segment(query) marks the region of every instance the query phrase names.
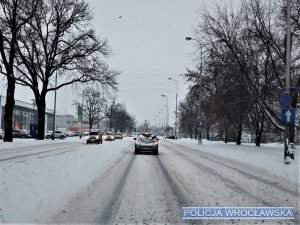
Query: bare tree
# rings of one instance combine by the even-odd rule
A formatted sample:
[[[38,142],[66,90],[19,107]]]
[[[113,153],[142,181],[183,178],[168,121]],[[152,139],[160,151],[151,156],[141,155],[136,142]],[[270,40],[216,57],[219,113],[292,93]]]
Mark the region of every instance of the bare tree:
[[[149,132],[150,125],[150,121],[146,120],[144,120],[143,124],[142,124],[140,129],[144,131],[145,132]]]
[[[106,118],[108,118],[110,132],[113,128],[115,132],[119,131],[123,133],[127,130],[131,132],[135,126],[135,121],[134,117],[130,115],[127,111],[125,104],[117,103],[116,101],[116,97],[113,97],[113,99],[109,105],[108,103],[105,114]]]
[[[12,142],[13,138],[12,133],[12,118],[15,101],[14,99],[15,85],[16,81],[15,79],[14,68],[16,52],[16,48],[19,37],[20,30],[25,26],[32,17],[35,11],[38,4],[39,4],[39,0],[1,0],[0,3],[0,56],[1,54],[0,63],[0,72],[6,76],[7,80],[7,84],[6,99],[4,115],[4,125],[5,133],[4,142]],[[4,66],[2,69],[2,65]]]
[[[113,125],[115,121],[115,117],[117,112],[117,108],[118,106],[116,102],[116,97],[113,97],[113,98],[110,104],[108,104],[106,109],[105,112],[105,117],[108,118],[109,128],[110,131],[112,131]]]
[[[117,110],[115,114],[115,129],[116,131],[120,131],[122,133],[128,129],[128,130],[133,128],[134,124],[134,120],[133,120],[132,116],[129,115],[126,108],[125,104],[118,104]]]
[[[30,21],[28,26],[23,27],[21,31],[21,38],[17,49],[18,57],[16,69],[18,73],[17,83],[21,85],[28,86],[33,91],[38,109],[38,139],[44,139],[44,125],[46,103],[45,100],[47,93],[61,88],[68,85],[85,83],[90,82],[98,83],[103,87],[115,87],[117,72],[109,70],[108,66],[100,58],[108,56],[110,51],[106,40],[99,40],[90,24],[92,18],[88,3],[83,0],[63,0],[59,1],[53,0],[44,0],[38,6],[38,10]],[[57,85],[54,83],[56,75],[58,79]]]
[[[196,124],[195,124],[197,117],[197,108],[198,108],[196,103],[195,96],[194,97],[191,91],[190,91],[185,98],[184,101],[180,102],[178,107],[178,111],[179,123],[181,132],[183,132],[191,138],[193,138],[193,131],[195,127]]]
[[[76,101],[75,104],[82,107],[82,116],[86,118],[88,118],[87,119],[89,123],[89,127],[91,130],[93,125],[99,123],[104,117],[105,110],[106,108],[107,100],[105,97],[104,93],[91,87],[90,87],[83,89],[82,96],[83,100],[82,101],[83,105],[82,106],[80,102]]]
[[[237,12],[230,11],[226,8],[222,8],[218,7],[215,14],[205,11],[201,12],[201,20],[195,32],[199,40],[202,40],[214,53],[214,59],[218,60],[211,67],[223,68],[219,75],[220,84],[225,80],[231,79],[232,85],[243,87],[249,95],[249,104],[257,106],[259,110],[252,113],[257,115],[252,117],[257,127],[256,132],[259,141],[263,128],[263,120],[266,114],[271,122],[279,129],[285,129],[282,125],[278,110],[279,106],[274,99],[278,98],[279,94],[284,87],[285,73],[285,26],[281,25],[285,22],[284,9],[287,9],[280,1],[277,5],[272,1],[266,1],[252,0],[248,1],[244,1],[241,10]],[[291,82],[293,86],[298,86],[300,82],[299,69],[299,48],[292,48],[292,77]],[[293,30],[292,35],[296,37],[299,32],[297,25],[299,18],[299,1],[293,1]],[[292,46],[300,46],[296,38],[293,38]],[[222,71],[228,71],[232,74],[229,77]],[[293,106],[295,107],[297,95],[294,96]],[[220,85],[216,87],[220,89]]]

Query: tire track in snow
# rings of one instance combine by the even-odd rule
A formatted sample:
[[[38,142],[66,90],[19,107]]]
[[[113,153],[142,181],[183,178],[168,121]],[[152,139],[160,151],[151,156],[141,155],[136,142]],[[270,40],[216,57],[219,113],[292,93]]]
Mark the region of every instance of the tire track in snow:
[[[118,182],[116,187],[113,192],[111,197],[100,217],[96,219],[96,223],[111,224],[113,223],[115,217],[121,202],[121,194],[124,186],[133,164],[136,158],[135,158],[133,154],[132,156],[123,173],[124,174],[121,174],[119,182]],[[119,165],[119,163],[116,164]]]
[[[194,154],[213,162],[217,164],[219,164],[223,166],[233,170],[250,179],[251,179],[255,180],[264,184],[272,187],[280,191],[284,192],[289,193],[295,197],[298,197],[298,192],[290,189],[281,185],[281,184],[275,181],[270,181],[246,172],[236,167],[233,167],[219,160],[216,160],[206,156],[203,156],[202,153],[205,154],[207,153],[200,152],[194,149],[187,146],[183,146],[178,144],[174,144],[175,143],[167,142],[169,143],[173,144],[172,145],[179,146],[183,147],[192,151],[193,153]],[[166,145],[164,144],[164,146],[168,146]],[[218,157],[220,156],[216,156],[214,157]]]
[[[159,154],[157,158],[157,162],[168,184],[170,189],[181,207],[185,206],[189,206],[187,205],[190,204],[191,200],[187,197],[183,190],[178,183],[181,183],[175,179],[174,179],[171,172],[169,172],[168,168],[162,163]],[[203,224],[203,221],[201,220],[188,220],[184,222],[186,223],[199,224]]]
[[[42,146],[40,145],[36,145],[23,148],[12,149],[2,150],[0,152],[0,161],[4,161],[33,156],[38,155],[50,156],[52,152],[60,152],[63,150],[68,150],[65,152],[78,150],[82,145],[77,142],[62,142],[60,143],[46,144]],[[38,146],[38,149],[34,148]],[[39,158],[41,157],[36,157]],[[25,161],[27,160],[22,160]]]
[[[193,158],[194,159],[192,159],[186,155],[179,152],[179,150],[172,148],[164,144],[162,145],[167,149],[172,150],[172,152],[183,158],[193,165],[197,168],[201,168],[201,170],[214,175],[218,177],[221,181],[223,181],[225,185],[234,191],[245,196],[245,195],[262,203],[263,205],[268,206],[275,206],[273,203],[262,200],[256,196],[252,194],[246,190],[237,183],[229,179],[224,177],[216,171],[215,170],[200,163]]]

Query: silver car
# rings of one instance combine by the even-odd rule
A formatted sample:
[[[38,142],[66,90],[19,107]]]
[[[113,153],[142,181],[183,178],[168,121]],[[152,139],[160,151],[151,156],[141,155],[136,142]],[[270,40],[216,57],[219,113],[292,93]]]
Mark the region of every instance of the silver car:
[[[151,152],[155,155],[159,154],[158,153],[158,140],[159,140],[155,135],[148,133],[141,133],[143,134],[139,134],[135,139],[134,137],[135,143],[135,154],[137,154],[141,152]]]

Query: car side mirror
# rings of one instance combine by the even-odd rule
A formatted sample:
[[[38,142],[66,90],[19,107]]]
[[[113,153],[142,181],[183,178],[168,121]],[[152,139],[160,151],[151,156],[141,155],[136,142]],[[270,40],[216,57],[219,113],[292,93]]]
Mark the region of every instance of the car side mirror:
[[[136,140],[136,138],[133,138],[133,140]]]

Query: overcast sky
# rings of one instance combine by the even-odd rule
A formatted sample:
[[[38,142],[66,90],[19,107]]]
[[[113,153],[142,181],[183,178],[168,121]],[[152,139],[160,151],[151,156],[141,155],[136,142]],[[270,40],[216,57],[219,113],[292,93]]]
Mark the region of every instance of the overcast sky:
[[[185,41],[185,36],[192,36],[194,27],[197,22],[198,18],[197,10],[201,10],[204,6],[209,9],[213,9],[214,1],[208,0],[116,0],[88,0],[93,11],[94,17],[93,23],[96,31],[99,36],[108,40],[113,53],[107,61],[111,68],[122,72],[118,80],[119,84],[119,89],[117,101],[125,104],[129,112],[134,115],[138,122],[149,120],[152,124],[155,117],[167,102],[166,98],[161,97],[162,94],[167,95],[169,104],[170,124],[174,126],[175,114],[174,116],[175,106],[176,86],[175,82],[167,79],[170,77],[178,81],[178,102],[182,100],[187,92],[187,86],[184,82],[183,77],[179,75],[185,73],[187,67],[192,69],[195,55],[195,43]],[[76,112],[75,108],[72,104],[77,95],[69,88],[65,88],[57,92],[57,110],[58,114],[73,114]],[[15,98],[27,102],[31,102],[33,95],[29,92],[25,94],[25,89],[17,88]],[[49,94],[47,104],[47,108],[53,109],[53,94]],[[230,0],[223,0],[222,4],[229,4]],[[1,89],[1,93],[5,96],[5,91]]]

